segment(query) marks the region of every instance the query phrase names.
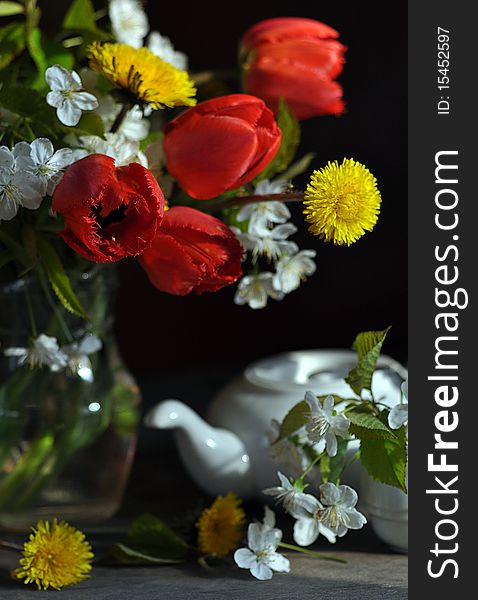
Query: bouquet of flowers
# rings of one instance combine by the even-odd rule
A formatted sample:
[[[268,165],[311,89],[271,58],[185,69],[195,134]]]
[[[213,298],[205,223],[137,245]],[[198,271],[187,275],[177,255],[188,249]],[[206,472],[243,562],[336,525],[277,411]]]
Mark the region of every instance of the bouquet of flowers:
[[[342,70],[345,49],[334,29],[315,20],[279,17],[258,23],[242,36],[238,63],[243,85],[220,97],[210,95],[215,73],[188,73],[188,59],[157,31],[151,31],[144,8],[138,0],[112,0],[96,13],[91,0],[75,0],[68,6],[61,30],[51,38],[41,29],[41,1],[0,2],[0,102],[0,273],[2,315],[0,326],[0,512],[23,508],[55,479],[70,458],[114,427],[120,434],[115,456],[131,456],[132,445],[125,447],[124,436],[132,435],[136,422],[137,390],[114,355],[108,333],[110,324],[111,267],[120,260],[137,258],[150,281],[160,291],[177,295],[218,291],[226,285],[237,285],[235,303],[257,309],[265,307],[269,298],[280,300],[316,271],[314,249],[301,249],[290,237],[297,231],[286,203],[300,201],[311,233],[327,242],[348,246],[376,225],[381,199],[375,178],[365,166],[351,158],[334,161],[312,172],[305,192],[294,188],[293,179],[308,170],[314,155],[296,158],[300,135],[299,119],[344,112],[342,89],[336,78]],[[119,488],[126,477],[113,471]],[[58,497],[51,493],[46,503],[58,503]]]

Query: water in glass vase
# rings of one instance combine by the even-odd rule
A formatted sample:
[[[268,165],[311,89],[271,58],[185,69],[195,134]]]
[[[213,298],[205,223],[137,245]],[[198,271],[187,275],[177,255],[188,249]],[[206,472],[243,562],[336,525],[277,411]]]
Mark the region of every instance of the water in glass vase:
[[[36,277],[25,277],[3,285],[0,291],[0,526],[12,529],[28,529],[40,518],[62,518],[74,523],[97,522],[109,517],[118,509],[129,473],[135,448],[138,417],[139,389],[119,358],[112,330],[111,303],[115,286],[111,270],[103,268],[70,275],[78,296],[91,319],[87,322],[61,309],[49,287]]]

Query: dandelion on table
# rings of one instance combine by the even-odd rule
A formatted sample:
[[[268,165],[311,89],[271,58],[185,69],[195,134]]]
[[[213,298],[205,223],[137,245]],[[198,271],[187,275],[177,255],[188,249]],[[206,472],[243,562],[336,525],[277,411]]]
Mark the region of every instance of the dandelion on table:
[[[244,511],[241,507],[241,500],[233,493],[229,493],[224,496],[218,496],[210,507],[204,510],[201,514],[197,523],[198,533],[198,543],[199,549],[203,554],[218,557],[222,557],[226,556],[236,548],[241,538],[246,517]]]
[[[14,570],[12,574],[17,579],[23,579],[25,584],[34,583],[41,591],[50,588],[59,590],[64,587],[78,583],[88,578],[91,570],[91,561],[94,557],[90,545],[86,540],[84,534],[63,521],[59,522],[55,518],[54,522],[39,521],[23,548],[23,556],[19,561],[20,567]]]

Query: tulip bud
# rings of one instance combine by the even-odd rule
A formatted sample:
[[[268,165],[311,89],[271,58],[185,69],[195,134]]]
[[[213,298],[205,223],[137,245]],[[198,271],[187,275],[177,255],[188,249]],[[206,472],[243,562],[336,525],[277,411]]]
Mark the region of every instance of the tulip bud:
[[[343,69],[345,47],[337,40],[339,33],[321,22],[302,18],[276,18],[260,22],[247,31],[241,42],[241,58],[243,62],[245,90],[263,99],[273,111],[277,112],[280,98],[284,98],[289,107],[298,119],[328,114],[341,114],[344,110],[341,85],[334,81]]]
[[[209,199],[248,183],[270,163],[279,149],[281,138],[281,132],[276,123],[272,113],[259,98],[243,94],[235,94],[212,99],[187,110],[167,125],[165,129],[164,148],[169,172],[190,196],[197,199]]]
[[[241,263],[243,248],[231,230],[219,219],[190,207],[174,206],[166,212],[161,226],[149,249],[139,257],[139,262],[145,270],[152,284],[161,291],[176,295],[185,295],[194,290],[199,294],[208,291],[212,292],[234,282],[242,275]]]

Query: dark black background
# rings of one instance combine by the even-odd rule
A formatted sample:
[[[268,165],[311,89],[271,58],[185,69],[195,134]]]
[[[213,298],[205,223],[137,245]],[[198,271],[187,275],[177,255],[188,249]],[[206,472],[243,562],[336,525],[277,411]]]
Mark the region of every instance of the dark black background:
[[[407,361],[407,201],[406,148],[407,6],[405,2],[390,4],[376,1],[307,3],[303,2],[221,2],[169,3],[150,0],[147,4],[151,27],[170,37],[176,48],[188,54],[192,71],[235,66],[239,38],[248,27],[262,19],[278,16],[301,16],[320,20],[340,31],[340,39],[348,48],[344,70],[339,79],[343,86],[347,109],[343,117],[320,117],[301,122],[303,133],[300,154],[311,151],[317,153],[311,167],[318,168],[330,160],[352,157],[367,165],[377,178],[383,199],[381,216],[375,229],[349,248],[326,244],[308,234],[298,206],[294,206],[294,221],[300,228],[295,238],[301,248],[312,248],[317,250],[317,272],[307,283],[280,302],[271,301],[266,309],[259,311],[233,305],[234,285],[214,294],[177,298],[155,291],[135,260],[122,262],[116,326],[121,350],[128,365],[136,374],[152,374],[175,367],[183,368],[230,363],[244,363],[257,357],[286,350],[321,347],[349,347],[358,331],[393,326],[383,351],[403,361]],[[58,3],[44,1],[40,5],[55,5],[55,18],[60,17]],[[300,188],[306,184],[305,177],[295,181]]]

